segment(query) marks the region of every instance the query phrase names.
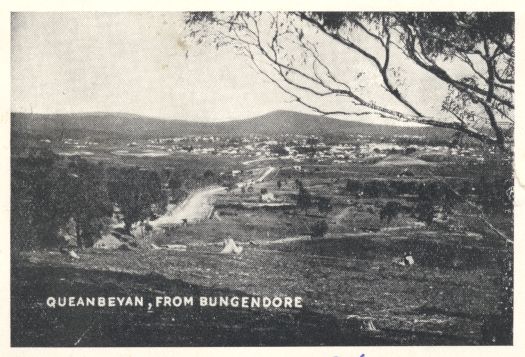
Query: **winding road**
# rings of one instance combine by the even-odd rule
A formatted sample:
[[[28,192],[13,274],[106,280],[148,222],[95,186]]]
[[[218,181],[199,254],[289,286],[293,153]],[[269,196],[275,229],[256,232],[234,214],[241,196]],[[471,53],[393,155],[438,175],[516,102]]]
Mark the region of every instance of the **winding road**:
[[[154,227],[163,227],[180,224],[181,224],[185,218],[188,222],[194,222],[208,217],[213,207],[211,203],[211,197],[220,192],[225,192],[225,187],[210,187],[194,192],[184,201],[180,205],[169,204],[167,213],[151,223]]]
[[[158,228],[182,224],[185,218],[189,223],[201,220],[207,218],[213,209],[212,198],[215,195],[226,191],[225,187],[212,186],[203,189],[194,191],[190,196],[179,205],[169,204],[167,209],[167,213],[154,221],[149,222],[151,225]],[[275,167],[269,166],[255,182],[261,182],[271,173],[277,169]],[[246,182],[254,182],[250,180]]]

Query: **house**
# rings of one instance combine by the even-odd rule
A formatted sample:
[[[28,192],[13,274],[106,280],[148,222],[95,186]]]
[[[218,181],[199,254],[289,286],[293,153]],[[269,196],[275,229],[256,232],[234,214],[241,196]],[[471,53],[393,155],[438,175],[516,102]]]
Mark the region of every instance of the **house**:
[[[262,196],[260,198],[262,202],[267,202],[265,203],[274,202],[276,201],[275,195],[273,193],[269,192],[265,193],[260,195]]]

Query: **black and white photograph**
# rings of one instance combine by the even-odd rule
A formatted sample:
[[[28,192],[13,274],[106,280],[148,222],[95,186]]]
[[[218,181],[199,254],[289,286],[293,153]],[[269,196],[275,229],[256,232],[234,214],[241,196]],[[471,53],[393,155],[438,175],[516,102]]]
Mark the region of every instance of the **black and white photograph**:
[[[10,347],[276,347],[323,346],[511,346],[515,345],[514,282],[515,11],[356,11],[350,2],[338,11],[11,11],[10,16],[10,205],[10,320]]]

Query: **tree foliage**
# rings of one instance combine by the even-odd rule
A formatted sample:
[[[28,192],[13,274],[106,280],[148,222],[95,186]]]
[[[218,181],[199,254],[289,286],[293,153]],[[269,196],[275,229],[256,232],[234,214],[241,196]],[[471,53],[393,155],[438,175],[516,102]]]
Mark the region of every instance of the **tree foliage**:
[[[332,207],[330,198],[328,197],[320,197],[318,200],[318,210],[320,213],[327,214],[332,211]]]
[[[111,180],[108,181],[108,188],[111,200],[119,206],[124,217],[123,218],[125,225],[125,230],[129,232],[133,224],[144,220],[154,214],[153,205],[165,202],[165,198],[161,188],[161,183],[159,175],[154,171],[145,170],[136,168],[124,168],[120,169],[113,174]]]
[[[104,171],[102,167],[87,162],[78,158],[72,158],[66,167],[51,151],[43,150],[31,154],[26,158],[17,158],[12,160],[12,217],[12,241],[14,249],[25,249],[33,247],[47,247],[59,244],[59,230],[73,221],[77,244],[90,247],[100,235],[100,231],[104,228],[104,218],[110,216],[112,212],[112,206],[107,194],[104,178]]]
[[[113,212],[113,205],[109,199],[105,178],[105,173],[104,168],[100,165],[95,165],[80,158],[74,158],[68,166],[67,172],[61,181],[64,198],[64,207],[67,213],[74,219],[76,231],[77,245],[91,247],[99,236],[105,225],[104,219],[110,217]]]
[[[311,237],[314,238],[322,238],[327,232],[329,228],[328,223],[324,220],[319,220],[312,224],[310,228],[311,232]]]
[[[514,117],[514,13],[457,12],[424,13],[376,12],[372,13],[350,12],[193,12],[186,15],[188,35],[199,43],[212,44],[218,48],[228,46],[247,58],[254,68],[297,102],[323,115],[378,115],[388,119],[424,124],[456,130],[458,136],[465,135],[507,151],[512,141]],[[442,108],[438,114],[420,106],[420,92],[416,97],[409,89],[420,77],[449,89],[443,97],[436,95],[433,107]],[[351,69],[354,57],[369,65],[370,73],[361,72],[350,78],[338,68],[342,65],[329,56],[326,46],[344,50],[349,62],[344,65]],[[370,96],[371,90],[382,94],[378,96]],[[364,84],[360,77],[367,78]]]
[[[402,204],[396,201],[388,201],[385,205],[385,206],[381,208],[380,213],[379,211],[380,219],[382,220],[386,219],[387,223],[389,223],[401,213],[402,213]]]
[[[296,204],[299,209],[304,211],[306,214],[312,203],[312,200],[310,192],[305,188],[301,181],[298,180],[298,192],[296,198]]]

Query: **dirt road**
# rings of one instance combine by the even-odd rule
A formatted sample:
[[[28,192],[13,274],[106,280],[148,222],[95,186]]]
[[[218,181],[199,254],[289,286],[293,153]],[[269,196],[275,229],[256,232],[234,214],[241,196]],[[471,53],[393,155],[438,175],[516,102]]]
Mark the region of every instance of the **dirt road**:
[[[276,170],[276,168],[271,166],[269,166],[263,173],[255,182],[259,183],[263,181],[267,176]]]
[[[213,209],[213,206],[211,202],[212,197],[217,194],[226,191],[225,187],[212,186],[200,190],[194,191],[185,201],[178,205],[168,205],[167,213],[154,221],[150,224],[155,227],[164,227],[172,225],[182,224],[184,218],[189,223],[207,218]],[[276,170],[276,167],[269,166],[255,182],[261,182],[270,174]]]
[[[179,205],[174,205],[170,204],[168,207],[168,212],[151,223],[155,227],[160,227],[179,224],[185,219],[189,222],[193,222],[207,218],[213,208],[211,201],[212,196],[218,193],[226,191],[224,187],[209,187],[202,190],[196,191],[189,196],[186,200]]]

